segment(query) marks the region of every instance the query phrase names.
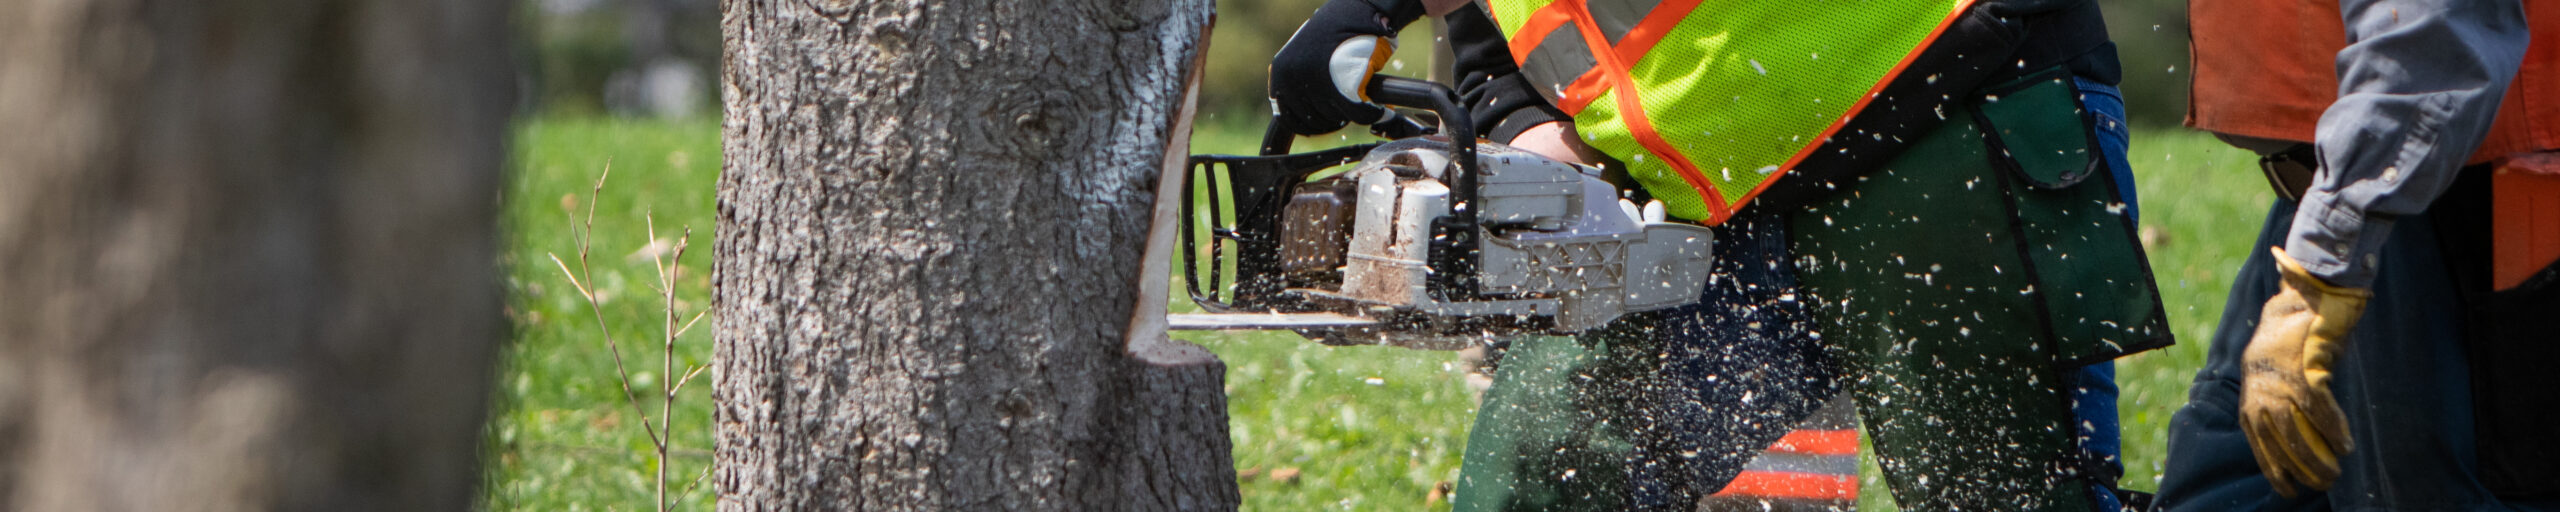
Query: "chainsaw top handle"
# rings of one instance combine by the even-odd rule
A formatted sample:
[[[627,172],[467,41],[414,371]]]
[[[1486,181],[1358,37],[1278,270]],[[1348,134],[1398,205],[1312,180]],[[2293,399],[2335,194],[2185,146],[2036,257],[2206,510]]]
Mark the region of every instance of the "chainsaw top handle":
[[[1454,214],[1460,224],[1471,227],[1476,224],[1477,177],[1480,173],[1480,165],[1476,157],[1476,137],[1473,120],[1464,101],[1449,87],[1430,81],[1376,73],[1364,89],[1369,99],[1386,105],[1425,109],[1437,114],[1448,132],[1452,155],[1462,171],[1452,180]],[[1390,139],[1399,139],[1432,134],[1434,130],[1390,108],[1385,119],[1371,125],[1372,133]],[[1267,126],[1261,150],[1263,156],[1280,156],[1289,152],[1295,136],[1282,128],[1275,113],[1275,120]]]

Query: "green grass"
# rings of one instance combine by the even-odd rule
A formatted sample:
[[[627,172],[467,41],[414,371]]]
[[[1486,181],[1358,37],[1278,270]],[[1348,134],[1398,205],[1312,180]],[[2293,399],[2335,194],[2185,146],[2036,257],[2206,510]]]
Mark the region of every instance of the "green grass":
[[[655,274],[647,259],[629,257],[647,243],[648,212],[654,211],[660,237],[672,239],[682,225],[695,228],[677,295],[688,313],[705,307],[713,187],[719,165],[716,122],[683,123],[534,119],[517,131],[513,174],[505,192],[506,254],[516,340],[507,348],[491,442],[489,507],[507,510],[644,510],[652,507],[650,449],[616,383],[613,364],[589,311],[547,255],[576,263],[571,207],[583,214],[592,182],[609,161],[614,175],[596,206],[593,278],[606,297],[605,315],[641,388],[657,389],[661,308],[650,286]],[[1454,480],[1474,406],[1450,354],[1375,347],[1331,348],[1306,343],[1289,334],[1185,335],[1224,359],[1237,469],[1257,475],[1240,482],[1247,510],[1423,510],[1435,484]],[[2125,359],[2120,367],[2130,488],[2153,489],[2167,421],[2184,398],[2229,284],[2271,197],[2244,153],[2192,132],[2155,130],[2137,133],[2132,157],[2140,181],[2143,221],[2166,235],[2150,255],[2181,344]],[[709,463],[709,397],[707,380],[696,380],[683,395],[676,414],[674,486],[681,487]],[[1259,119],[1206,119],[1193,151],[1250,154],[1259,142]],[[706,323],[678,341],[678,366],[708,363],[711,340]],[[1869,508],[1889,508],[1879,484],[1865,487]],[[686,509],[708,509],[710,489],[699,489],[683,504]],[[1301,151],[1345,141],[1303,140]],[[1272,477],[1282,469],[1298,473],[1293,481]]]
[[[2203,363],[2233,277],[2250,251],[2264,251],[2251,245],[2274,196],[2255,167],[2255,154],[2225,145],[2204,134],[2183,130],[2138,131],[2128,154],[2137,176],[2142,225],[2161,235],[2147,253],[2179,343],[2165,349],[2133,355],[2119,361],[2118,379],[2128,473],[2121,484],[2136,490],[2155,490],[2170,417],[2185,402],[2189,383]]]
[[[720,163],[717,123],[651,123],[537,119],[520,125],[514,141],[513,173],[504,193],[505,254],[515,339],[504,351],[498,411],[490,431],[493,456],[487,499],[491,509],[557,511],[654,509],[654,453],[639,425],[641,418],[625,400],[595,315],[551,259],[554,254],[573,268],[579,264],[573,230],[592,205],[596,232],[589,261],[592,284],[650,422],[658,421],[658,384],[669,376],[662,369],[664,305],[655,292],[656,268],[639,250],[649,245],[652,216],[658,236],[670,244],[690,225],[692,246],[679,264],[678,305],[686,316],[707,306],[714,186]],[[693,480],[710,463],[710,385],[706,374],[688,384],[674,413],[670,495]],[[707,320],[677,341],[677,376],[690,366],[710,363],[712,337]],[[685,509],[709,510],[712,494],[707,478],[683,504]],[[609,163],[613,172],[601,196],[590,200],[589,193]]]
[[[1447,509],[1446,497],[1430,503],[1431,489],[1444,482],[1454,484],[1465,436],[1475,411],[1473,398],[1462,382],[1463,370],[1452,353],[1384,347],[1325,347],[1284,332],[1239,334],[1183,332],[1176,336],[1208,347],[1228,365],[1227,392],[1236,467],[1245,478],[1239,483],[1246,510],[1396,510]],[[1208,118],[1194,136],[1192,152],[1249,155],[1259,151],[1260,121]],[[1300,139],[1297,151],[1370,140],[1365,136]],[[1174,307],[1179,311],[1193,309],[1178,291]],[[1295,481],[1273,478],[1273,473],[1297,472]]]

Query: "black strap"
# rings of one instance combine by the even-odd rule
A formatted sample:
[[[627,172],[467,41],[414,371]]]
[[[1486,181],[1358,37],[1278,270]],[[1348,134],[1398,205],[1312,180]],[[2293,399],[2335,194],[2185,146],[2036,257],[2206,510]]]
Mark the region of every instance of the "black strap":
[[[2316,173],[2318,156],[2313,144],[2296,144],[2286,150],[2261,156],[2259,166],[2274,191],[2284,200],[2299,202],[2309,187]]]
[[[1971,101],[1979,88],[2060,66],[2074,75],[2112,84],[2121,74],[2096,2],[2073,0],[1981,2],[1958,18],[1896,78],[1786,178],[1775,182],[1748,207],[1790,210],[1830,194],[1845,182],[1897,157],[1913,141],[1937,127],[1953,111]]]

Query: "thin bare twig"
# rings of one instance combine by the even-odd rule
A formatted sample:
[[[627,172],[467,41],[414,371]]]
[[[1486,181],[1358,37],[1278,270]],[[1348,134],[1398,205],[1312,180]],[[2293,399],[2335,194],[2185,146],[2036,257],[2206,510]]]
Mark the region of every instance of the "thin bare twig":
[[[582,229],[573,229],[573,236],[578,242],[578,259],[580,263],[575,274],[569,277],[587,302],[615,363],[620,388],[626,400],[642,423],[644,429],[654,446],[665,446],[665,441],[658,428],[650,422],[644,407],[639,404],[636,393],[631,391],[629,373],[618,348],[618,342],[613,336],[601,308],[600,302],[592,289],[580,284],[579,276],[588,276],[584,281],[592,282],[592,273],[589,265],[595,204],[600,201],[601,191],[610,175],[611,165],[609,160],[592,190]],[[564,263],[563,268],[565,274],[568,270]],[[558,262],[556,254],[551,257]]]
[[[662,299],[663,324],[662,331],[663,335],[662,369],[660,382],[663,401],[660,424],[668,427],[665,438],[672,439],[672,414],[676,398],[673,390],[674,380],[665,378],[674,376],[676,316],[674,273],[670,271],[661,255],[653,251],[651,257],[658,271],[659,287]],[[662,443],[656,447],[659,454],[656,483],[658,510],[663,512],[668,508],[667,484],[668,460],[666,456],[668,446]],[[654,211],[648,215],[649,244],[655,244],[657,239],[654,224]],[[684,242],[679,241],[675,256],[680,260]],[[689,238],[689,227],[684,237]]]
[[[717,465],[716,460],[705,464],[703,471],[699,473],[695,479],[684,487],[679,493],[675,501],[680,502],[687,498],[690,494],[706,477],[710,475]]]
[[[592,190],[584,220],[573,218],[572,238],[578,243],[577,265],[574,270],[555,254],[551,255],[552,260],[588,304],[614,361],[617,379],[625,399],[637,415],[656,455],[655,481],[656,509],[661,512],[684,499],[710,472],[715,465],[706,465],[704,472],[671,497],[668,476],[673,448],[673,411],[683,387],[707,369],[708,365],[692,366],[679,378],[659,378],[661,410],[654,424],[631,388],[632,375],[606,320],[591,269],[595,206],[610,175],[611,166],[609,161]],[[676,341],[709,313],[708,309],[696,313],[679,325],[680,306],[676,299],[683,268],[681,260],[689,248],[691,229],[686,226],[670,250],[659,245],[653,212],[647,212],[646,219],[648,242],[645,246],[655,268],[656,278],[652,285],[662,302],[662,343],[661,376],[676,377]]]
[[[710,367],[709,365],[697,365],[687,372],[681,380],[677,381],[674,390],[670,391],[671,395],[682,390],[686,383]]]
[[[707,315],[709,308],[698,312],[681,327],[677,331],[676,335],[679,336],[689,331],[701,319]]]

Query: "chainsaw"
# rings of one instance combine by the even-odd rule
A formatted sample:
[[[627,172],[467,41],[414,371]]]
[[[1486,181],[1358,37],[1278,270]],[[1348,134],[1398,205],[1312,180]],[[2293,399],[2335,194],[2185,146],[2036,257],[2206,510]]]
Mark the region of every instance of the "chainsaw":
[[[1379,75],[1365,88],[1370,99],[1388,106],[1428,110],[1439,122],[1427,124],[1394,109],[1371,129],[1387,141],[1290,154],[1293,136],[1274,122],[1267,128],[1259,156],[1191,155],[1180,209],[1179,243],[1188,296],[1206,313],[1170,315],[1169,327],[1179,330],[1292,330],[1324,344],[1379,344],[1431,350],[1461,349],[1497,337],[1529,334],[1566,334],[1596,328],[1624,314],[1680,306],[1697,301],[1712,265],[1712,231],[1696,225],[1644,220],[1595,169],[1476,139],[1465,105],[1451,89],[1433,82]],[[1436,138],[1435,123],[1450,133]]]

